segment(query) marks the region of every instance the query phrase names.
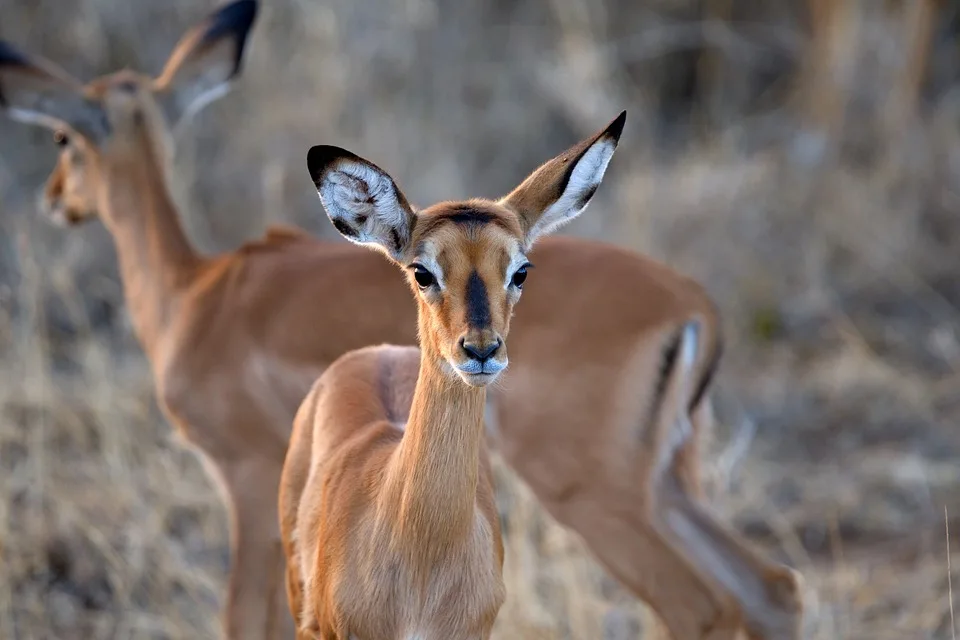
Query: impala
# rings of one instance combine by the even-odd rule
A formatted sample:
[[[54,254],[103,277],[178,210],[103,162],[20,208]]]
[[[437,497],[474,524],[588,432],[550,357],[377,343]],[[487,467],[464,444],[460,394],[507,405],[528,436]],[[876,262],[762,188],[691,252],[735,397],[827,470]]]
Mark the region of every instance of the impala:
[[[169,188],[169,124],[223,94],[240,71],[244,44],[256,12],[255,0],[240,0],[219,9],[183,37],[158,78],[123,70],[83,85],[50,62],[29,56],[0,41],[0,107],[13,117],[51,128],[63,150],[45,189],[45,210],[57,223],[76,224],[99,216],[115,240],[126,301],[137,337],[151,365],[159,405],[185,441],[197,448],[223,491],[231,519],[231,565],[224,621],[229,638],[293,636],[282,585],[284,560],[277,520],[279,479],[295,413],[319,374],[342,353],[377,343],[416,344],[416,313],[409,294],[388,260],[348,243],[326,243],[292,229],[272,228],[263,239],[214,257],[198,254],[184,233]],[[529,255],[543,281],[532,287],[511,326],[511,368],[489,393],[489,439],[558,521],[581,534],[602,565],[655,609],[676,638],[699,638],[708,629],[726,627],[742,613],[749,628],[765,629],[764,620],[800,618],[797,576],[783,566],[758,561],[740,538],[730,533],[689,543],[729,558],[738,584],[765,585],[763,598],[748,598],[718,578],[718,565],[704,562],[697,549],[675,544],[657,529],[648,498],[656,455],[637,440],[662,412],[687,412],[692,426],[659,473],[671,475],[690,504],[701,504],[698,441],[713,419],[708,392],[720,355],[720,330],[715,308],[700,286],[658,262],[607,244],[561,237],[544,239]],[[676,407],[663,400],[663,381],[676,360],[678,335],[690,319],[701,327],[690,397]],[[548,169],[563,174],[570,157]],[[561,192],[540,196],[559,201]]]
[[[486,389],[507,367],[509,321],[531,265],[526,256],[537,237],[582,213],[597,189],[622,132],[625,112],[602,132],[541,169],[499,203],[482,199],[441,203],[416,212],[389,175],[372,163],[338,147],[314,146],[308,154],[308,168],[334,227],[350,241],[375,246],[405,270],[417,301],[419,349],[386,345],[349,352],[334,362],[318,380],[298,411],[281,479],[279,522],[286,552],[289,602],[305,637],[344,640],[351,638],[430,639],[488,638],[505,594],[502,579],[503,550],[484,435]]]

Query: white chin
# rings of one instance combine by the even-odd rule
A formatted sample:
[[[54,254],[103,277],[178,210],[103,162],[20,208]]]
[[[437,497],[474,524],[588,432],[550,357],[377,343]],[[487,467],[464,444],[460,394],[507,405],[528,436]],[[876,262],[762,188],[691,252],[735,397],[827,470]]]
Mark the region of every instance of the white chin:
[[[474,387],[483,387],[488,385],[494,381],[499,377],[500,372],[492,373],[467,373],[458,369],[457,372],[458,376],[467,384]]]

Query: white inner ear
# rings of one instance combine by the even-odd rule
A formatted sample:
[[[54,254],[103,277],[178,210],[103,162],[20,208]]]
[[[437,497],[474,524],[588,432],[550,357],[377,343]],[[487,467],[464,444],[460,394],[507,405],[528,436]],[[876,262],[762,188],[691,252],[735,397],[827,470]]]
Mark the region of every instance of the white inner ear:
[[[194,93],[186,97],[181,97],[181,102],[180,106],[181,112],[178,116],[177,120],[174,124],[173,133],[174,138],[179,138],[181,132],[187,124],[191,121],[193,117],[207,106],[229,93],[231,86],[230,81],[223,81],[223,82],[209,86],[202,90]]]
[[[64,129],[71,130],[70,125],[62,120],[38,111],[36,111],[14,107],[10,107],[7,112],[12,119],[25,124],[37,125],[52,129]]]
[[[399,201],[393,180],[387,175],[365,164],[341,159],[336,168],[327,172],[319,189],[319,195],[332,220],[346,223],[357,235],[352,241],[363,244],[373,243],[383,245],[393,255],[399,248],[394,246],[394,231],[398,240],[405,243],[409,235],[407,212]]]
[[[607,167],[616,149],[616,145],[611,139],[603,139],[590,147],[577,163],[571,174],[567,185],[561,197],[546,209],[528,233],[528,243],[533,241],[536,237],[549,233],[582,213],[602,180]]]

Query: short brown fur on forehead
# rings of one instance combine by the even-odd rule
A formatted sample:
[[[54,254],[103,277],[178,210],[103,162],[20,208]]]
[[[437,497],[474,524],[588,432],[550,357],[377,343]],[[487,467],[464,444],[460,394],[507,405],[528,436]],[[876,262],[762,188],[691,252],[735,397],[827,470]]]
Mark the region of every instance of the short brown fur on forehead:
[[[479,199],[463,201],[439,203],[417,213],[417,221],[413,231],[414,246],[419,246],[425,238],[442,226],[449,225],[468,227],[481,227],[487,225],[495,225],[519,239],[523,239],[523,233],[519,218],[510,210],[493,202]]]
[[[482,225],[446,223],[434,225],[428,234],[418,236],[414,244],[415,249],[407,258],[413,260],[424,253],[432,254],[448,283],[467,277],[470,271],[479,271],[485,278],[489,277],[498,278],[503,275],[510,264],[516,251],[522,251],[522,243],[515,235],[498,224],[487,223]]]

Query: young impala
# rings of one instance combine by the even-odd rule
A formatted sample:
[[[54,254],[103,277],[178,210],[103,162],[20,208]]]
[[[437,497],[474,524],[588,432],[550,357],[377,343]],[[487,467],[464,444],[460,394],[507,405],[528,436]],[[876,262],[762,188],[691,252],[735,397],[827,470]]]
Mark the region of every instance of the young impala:
[[[289,637],[294,633],[282,587],[284,562],[276,516],[280,473],[296,409],[322,370],[344,352],[379,343],[416,344],[416,314],[408,291],[386,259],[345,242],[327,243],[291,229],[270,229],[265,238],[223,255],[203,256],[194,249],[183,230],[169,188],[169,123],[222,95],[240,70],[244,43],[256,12],[255,0],[238,0],[219,9],[183,37],[158,79],[126,70],[83,85],[49,62],[29,56],[0,41],[0,107],[13,117],[52,128],[63,150],[45,189],[48,216],[67,225],[99,217],[114,237],[127,306],[153,372],[159,405],[181,435],[201,452],[224,491],[231,518],[231,566],[225,610],[226,631],[229,638]],[[748,627],[765,630],[764,619],[799,619],[799,597],[793,575],[781,566],[753,560],[743,540],[729,533],[676,547],[654,525],[648,499],[651,454],[637,439],[662,412],[683,411],[690,415],[693,431],[677,447],[673,464],[665,468],[691,503],[700,504],[698,441],[711,422],[709,391],[722,345],[716,311],[700,286],[659,263],[608,244],[558,237],[544,239],[529,255],[543,281],[530,288],[511,326],[511,366],[502,384],[488,390],[490,440],[559,522],[577,531],[608,570],[655,609],[676,638],[703,637],[704,630],[727,625],[743,611]],[[662,380],[674,361],[679,330],[692,318],[701,326],[691,395],[677,407],[664,400]],[[768,598],[746,598],[696,553],[708,548],[732,560],[736,584],[767,585]],[[562,174],[568,162],[549,165]]]
[[[582,213],[598,187],[621,134],[625,112],[600,133],[547,165],[501,201],[475,200],[441,203],[416,212],[389,175],[372,163],[338,147],[314,146],[308,154],[308,167],[331,222],[348,240],[377,247],[405,271],[417,301],[420,350],[386,345],[347,353],[331,365],[316,383],[297,413],[280,487],[280,528],[286,550],[289,600],[300,629],[328,640],[356,638],[446,640],[487,638],[505,595],[501,574],[503,551],[484,437],[485,390],[507,366],[509,323],[530,266],[526,255],[537,238]]]

